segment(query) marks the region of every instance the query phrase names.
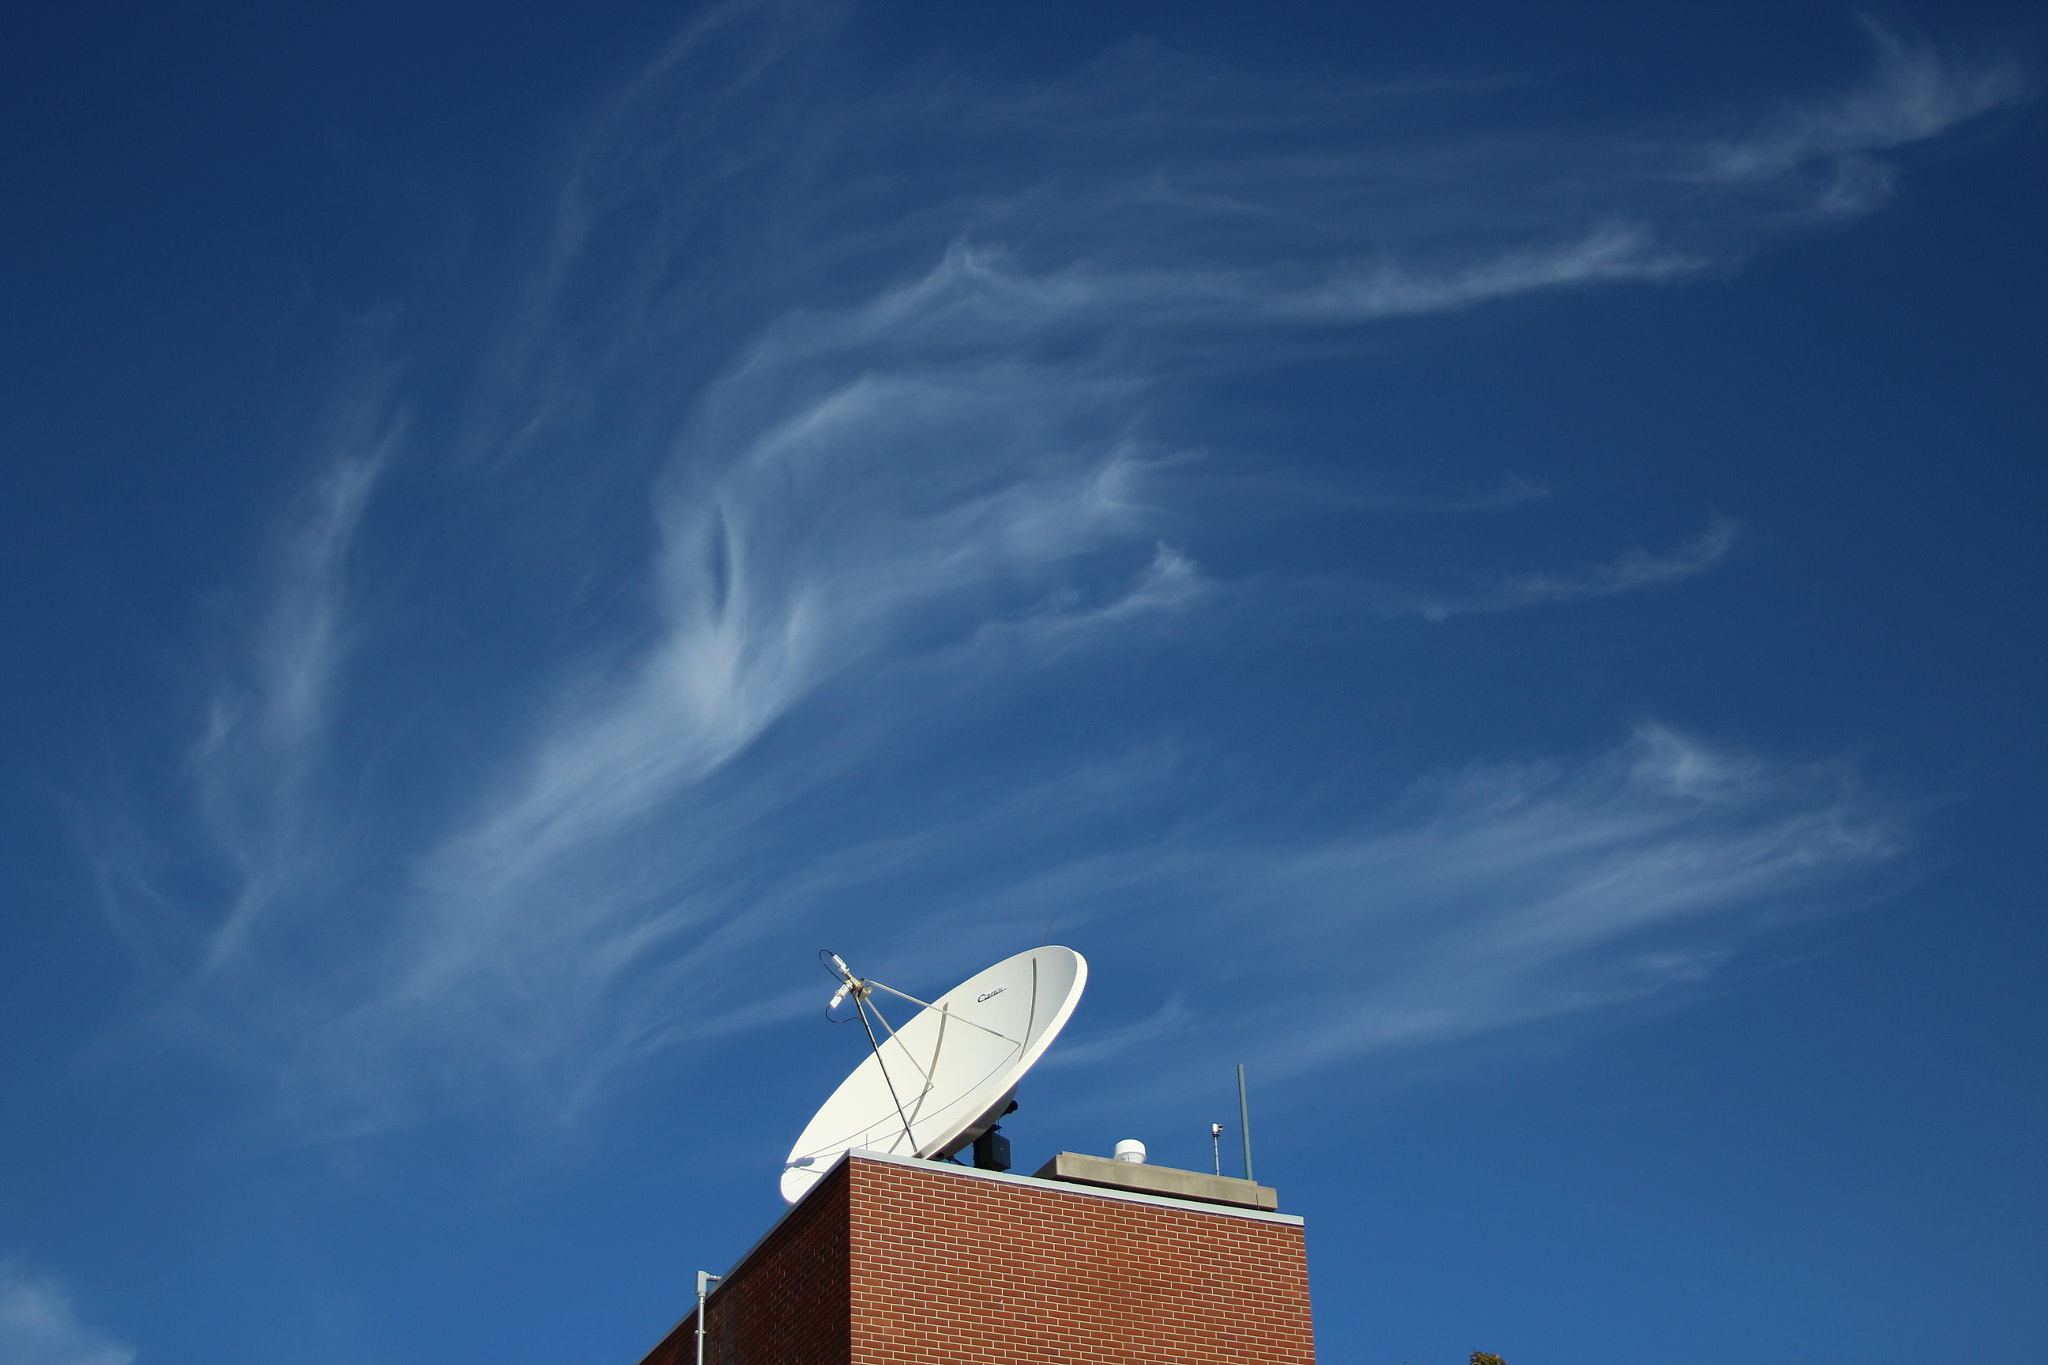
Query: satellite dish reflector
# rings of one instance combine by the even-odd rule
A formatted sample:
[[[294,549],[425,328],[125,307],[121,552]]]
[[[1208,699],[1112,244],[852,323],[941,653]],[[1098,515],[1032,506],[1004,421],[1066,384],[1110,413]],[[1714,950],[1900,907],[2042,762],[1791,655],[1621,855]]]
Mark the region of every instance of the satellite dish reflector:
[[[1043,1053],[1071,1015],[1085,986],[1087,966],[1081,955],[1066,947],[1046,946],[1013,956],[988,968],[928,1004],[879,983],[856,978],[834,955],[828,965],[842,980],[833,1008],[851,996],[858,1010],[876,1015],[882,1027],[869,1026],[876,1047],[823,1104],[792,1148],[779,1184],[784,1201],[794,1204],[848,1149],[867,1148],[919,1157],[942,1157],[962,1149],[990,1128],[1007,1110],[1018,1081]],[[872,996],[880,991],[923,1008],[898,1028],[889,1021]]]

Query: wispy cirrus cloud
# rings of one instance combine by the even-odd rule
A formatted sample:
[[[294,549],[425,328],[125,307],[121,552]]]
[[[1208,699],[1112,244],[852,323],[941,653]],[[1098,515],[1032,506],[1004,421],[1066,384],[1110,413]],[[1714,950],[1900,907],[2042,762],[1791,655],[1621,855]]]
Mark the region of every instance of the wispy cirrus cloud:
[[[683,1043],[786,1017],[810,995],[743,985],[779,979],[789,943],[833,931],[880,939],[963,914],[993,946],[1055,901],[1109,953],[1164,926],[1251,926],[1273,968],[1309,979],[1300,1064],[1453,1039],[1659,990],[1709,971],[1789,899],[1831,901],[1898,846],[1892,814],[1830,773],[1729,756],[1672,730],[1646,729],[1622,750],[1439,779],[1390,812],[1361,796],[1310,834],[1217,832],[1247,809],[1229,764],[1117,689],[1129,674],[1197,672],[1220,637],[1249,654],[1267,642],[1200,549],[1246,516],[1226,498],[1182,496],[1194,475],[1271,462],[1272,452],[1187,451],[1165,435],[1251,389],[1295,351],[1325,353],[1364,326],[1574,288],[1672,280],[1739,260],[1836,201],[1827,177],[1792,171],[1933,137],[2024,92],[1990,67],[1888,47],[1869,86],[1731,141],[1721,135],[1385,131],[1385,108],[1414,91],[1276,87],[1133,47],[1066,81],[1005,91],[946,76],[864,95],[819,79],[829,25],[808,7],[727,6],[696,24],[620,97],[568,174],[553,234],[449,421],[449,502],[419,523],[486,527],[417,589],[519,621],[527,650],[479,677],[461,644],[417,634],[378,690],[361,683],[370,651],[396,649],[353,621],[349,565],[383,468],[440,457],[377,423],[337,449],[268,580],[269,611],[217,696],[192,783],[232,887],[214,913],[180,1007],[276,1079],[282,1114],[320,1136],[367,1136],[463,1107],[510,1108],[558,1124],[674,1061]],[[1678,546],[1571,570],[1475,571],[1463,592],[1358,584],[1337,612],[1445,616],[1591,601],[1684,581],[1723,561],[1738,533],[1720,519]],[[1343,495],[1387,515],[1534,506],[1545,485],[1524,476],[1410,509],[1367,453]],[[1289,705],[1273,680],[1240,707],[1247,753]],[[1151,1044],[1207,1026],[1178,1005],[1117,1036]],[[434,743],[347,749],[336,735],[397,732],[433,714]],[[431,704],[424,694],[460,685],[480,704]],[[1208,969],[1190,952],[1167,999]]]
[[[1877,54],[1876,72],[1865,84],[1833,100],[1804,105],[1770,118],[1752,134],[1708,147],[1708,178],[1727,184],[1775,188],[1802,198],[1817,211],[1841,214],[1866,213],[1890,194],[1892,176],[1880,154],[1936,137],[1984,114],[2030,100],[2035,85],[2024,66],[2000,55],[1960,57],[1914,43],[1867,15],[1860,21]]]
[[[0,1260],[0,1356],[14,1365],[127,1365],[136,1359],[136,1351],[80,1317],[68,1288],[55,1277],[32,1273],[16,1260]]]
[[[273,595],[227,683],[213,693],[207,724],[192,760],[198,799],[221,850],[234,863],[240,886],[232,908],[214,931],[205,954],[209,968],[219,968],[243,947],[247,936],[291,896],[295,884],[317,877],[321,837],[310,826],[322,817],[312,785],[327,754],[339,677],[353,642],[348,569],[349,552],[379,477],[397,441],[397,432],[350,429],[337,436],[339,451],[276,541]]]
[[[1659,555],[1634,546],[1610,562],[1579,569],[1510,575],[1459,593],[1404,589],[1379,589],[1368,595],[1376,609],[1387,615],[1413,615],[1436,621],[1463,614],[1505,611],[1523,607],[1607,597],[1678,583],[1706,572],[1724,560],[1740,541],[1740,527],[1730,519],[1717,516],[1700,532]]]
[[[1894,800],[1859,789],[1851,770],[1837,764],[1791,765],[1728,752],[1663,726],[1645,725],[1617,749],[1575,761],[1477,765],[1418,784],[1386,826],[1328,845],[1297,861],[1281,879],[1314,927],[1321,916],[1356,920],[1356,956],[1338,964],[1297,947],[1294,958],[1308,974],[1291,999],[1293,1007],[1321,1013],[1320,1026],[1268,1064],[1298,1070],[1336,1053],[1424,1046],[1564,1014],[1582,1012],[1704,981],[1726,966],[1747,940],[1839,906],[1842,885],[1881,867],[1905,847],[1904,817]]]
[[[1005,894],[1005,905],[1070,904],[1105,886],[1112,902],[1177,907],[1151,919],[1143,956],[1108,966],[1145,980],[1128,1011],[1076,1030],[1069,1059],[1048,1064],[1095,1066],[1143,1049],[1146,1080],[1124,1074],[1097,1102],[1128,1107],[1133,1093],[1160,1098],[1199,1092],[1220,1051],[1236,1053],[1275,1082],[1372,1057],[1386,1069],[1470,1039],[1658,997],[1707,990],[1758,941],[1853,903],[1843,895],[1897,858],[1907,845],[1905,815],[1895,799],[1865,790],[1843,764],[1785,764],[1719,748],[1661,725],[1644,724],[1619,746],[1583,757],[1469,765],[1423,777],[1392,804],[1306,838],[1236,810],[1164,844],[1062,869]]]

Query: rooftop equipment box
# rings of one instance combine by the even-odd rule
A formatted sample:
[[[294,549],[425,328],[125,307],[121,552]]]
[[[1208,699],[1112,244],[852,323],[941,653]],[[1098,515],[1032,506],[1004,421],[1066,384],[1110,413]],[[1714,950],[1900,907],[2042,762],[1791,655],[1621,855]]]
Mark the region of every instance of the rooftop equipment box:
[[[708,1299],[705,1365],[1176,1365],[1215,1361],[1308,1365],[1314,1360],[1303,1224],[1299,1217],[1118,1189],[983,1171],[859,1150],[842,1160],[733,1267]],[[696,1322],[692,1312],[642,1361],[642,1365],[694,1365]]]

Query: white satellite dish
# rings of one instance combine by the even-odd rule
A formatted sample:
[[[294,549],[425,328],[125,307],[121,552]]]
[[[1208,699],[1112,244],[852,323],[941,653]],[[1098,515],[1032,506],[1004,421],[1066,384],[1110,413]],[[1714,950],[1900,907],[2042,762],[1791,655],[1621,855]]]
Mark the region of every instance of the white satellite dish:
[[[1008,1108],[1014,1088],[1070,1018],[1086,983],[1087,962],[1070,948],[1047,945],[998,962],[929,1004],[883,984],[855,977],[835,955],[823,954],[842,981],[828,1011],[850,998],[870,1036],[871,1053],[821,1106],[790,1152],[779,1184],[784,1201],[794,1204],[844,1152],[861,1147],[919,1157],[945,1157],[963,1148],[991,1128]],[[897,1029],[875,1003],[880,991],[924,1008]]]

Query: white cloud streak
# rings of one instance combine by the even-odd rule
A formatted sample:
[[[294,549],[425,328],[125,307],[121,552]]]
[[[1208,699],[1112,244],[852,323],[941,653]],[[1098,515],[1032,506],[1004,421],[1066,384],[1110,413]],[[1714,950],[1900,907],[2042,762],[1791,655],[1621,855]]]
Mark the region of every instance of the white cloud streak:
[[[299,884],[318,878],[323,834],[311,826],[321,818],[312,790],[328,743],[338,681],[353,642],[348,566],[350,550],[380,475],[396,444],[397,432],[354,429],[338,437],[339,451],[276,544],[273,595],[234,680],[215,692],[206,729],[192,759],[201,806],[221,849],[233,864],[240,885],[232,905],[212,935],[205,954],[207,970],[219,970],[244,949],[250,933],[285,908]]]
[[[1877,154],[1935,138],[1986,113],[2025,102],[2035,93],[2027,72],[2015,62],[1999,58],[1962,60],[1910,42],[1867,16],[1861,22],[1878,55],[1876,73],[1867,84],[1834,101],[1805,106],[1773,120],[1754,135],[1708,148],[1708,177],[1726,184],[1759,187],[1800,183],[1814,210],[1847,215],[1867,212],[1890,194],[1892,176]]]
[[[1730,519],[1717,517],[1704,530],[1662,554],[1653,554],[1634,546],[1610,563],[1569,572],[1545,572],[1507,576],[1494,583],[1462,593],[1436,593],[1383,589],[1371,594],[1375,607],[1384,614],[1396,616],[1412,615],[1439,621],[1456,615],[1504,611],[1524,607],[1615,596],[1686,581],[1720,564],[1740,541],[1740,527]]]
[[[16,1260],[0,1260],[0,1358],[12,1365],[128,1365],[137,1358],[135,1350],[119,1342],[109,1334],[82,1321],[64,1284],[53,1277],[31,1273]]]
[[[1841,878],[1871,871],[1901,850],[1904,830],[1889,803],[1860,793],[1847,771],[1829,764],[1803,769],[1726,753],[1662,726],[1645,726],[1624,747],[1584,762],[1481,766],[1424,786],[1410,796],[1411,822],[1331,845],[1295,863],[1278,883],[1316,918],[1356,919],[1358,953],[1336,969],[1302,942],[1292,956],[1314,986],[1294,994],[1296,1005],[1325,1015],[1300,1043],[1271,1058],[1274,1065],[1300,1070],[1334,1054],[1441,1042],[1624,1001],[1704,980],[1727,962],[1746,937],[1832,908]]]

